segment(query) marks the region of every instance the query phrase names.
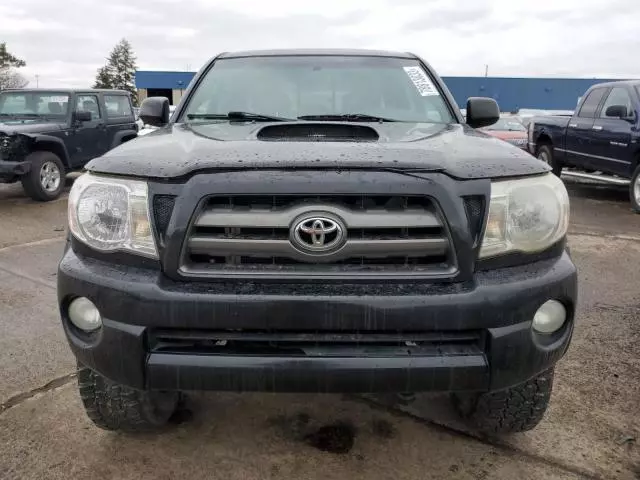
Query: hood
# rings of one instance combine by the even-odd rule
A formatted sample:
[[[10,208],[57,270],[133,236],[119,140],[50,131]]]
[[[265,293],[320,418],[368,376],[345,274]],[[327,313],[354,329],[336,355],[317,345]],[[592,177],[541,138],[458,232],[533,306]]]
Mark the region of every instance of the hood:
[[[439,171],[461,179],[506,177],[543,173],[549,170],[548,166],[520,149],[463,125],[454,125],[411,123],[360,123],[356,125],[374,128],[379,138],[375,141],[278,141],[258,139],[258,134],[264,127],[277,125],[287,127],[284,123],[225,122],[197,125],[173,124],[115,148],[102,157],[93,160],[85,167],[90,171],[109,174],[166,179],[186,176],[202,170],[275,169],[299,168],[316,169],[389,169],[408,171]],[[354,125],[330,122],[334,125]]]
[[[497,130],[483,130],[483,132],[490,136],[498,138],[502,140],[519,139],[526,139],[528,135],[526,131],[519,131]]]
[[[54,131],[58,131],[66,127],[66,123],[61,123],[54,121],[44,121],[41,119],[8,119],[2,118],[0,121],[0,132],[10,135],[16,133],[22,134],[37,133],[45,133]]]

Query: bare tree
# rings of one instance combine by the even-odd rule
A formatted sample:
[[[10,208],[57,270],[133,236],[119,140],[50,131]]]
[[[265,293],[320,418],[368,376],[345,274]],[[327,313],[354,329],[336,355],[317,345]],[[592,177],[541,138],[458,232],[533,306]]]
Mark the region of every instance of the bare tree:
[[[27,86],[29,82],[24,76],[12,68],[6,67],[0,67],[0,90],[8,89],[13,88],[23,88]]]
[[[0,90],[11,88],[24,88],[29,82],[15,69],[26,66],[26,62],[7,51],[6,44],[5,42],[0,42]]]

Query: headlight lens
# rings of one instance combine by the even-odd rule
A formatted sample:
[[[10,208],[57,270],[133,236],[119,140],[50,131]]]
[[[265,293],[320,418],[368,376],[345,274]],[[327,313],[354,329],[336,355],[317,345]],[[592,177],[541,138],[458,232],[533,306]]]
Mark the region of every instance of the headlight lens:
[[[69,224],[72,234],[79,240],[91,247],[103,251],[128,251],[153,258],[158,257],[149,216],[147,183],[140,181],[102,177],[88,173],[81,176],[75,181],[70,193],[68,205]]]
[[[552,173],[524,179],[493,182],[488,218],[480,254],[481,259],[512,252],[532,253],[544,250],[563,238],[567,233],[569,216],[569,197],[562,181]]]

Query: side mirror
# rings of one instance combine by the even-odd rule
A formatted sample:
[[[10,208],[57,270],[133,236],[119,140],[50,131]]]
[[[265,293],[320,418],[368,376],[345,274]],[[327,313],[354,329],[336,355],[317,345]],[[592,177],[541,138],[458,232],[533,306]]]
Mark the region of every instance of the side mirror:
[[[628,116],[628,112],[626,106],[620,105],[613,105],[611,106],[610,106],[606,109],[605,114],[607,117],[622,118],[627,118]]]
[[[92,115],[90,111],[76,111],[74,114],[74,119],[78,122],[88,122],[92,120]]]
[[[165,97],[149,97],[143,101],[140,107],[139,117],[143,122],[144,124],[159,127],[166,125],[169,121],[169,99]]]
[[[473,128],[479,128],[492,125],[499,119],[500,114],[499,107],[496,101],[490,98],[482,97],[472,97],[467,100],[466,115],[466,123]]]

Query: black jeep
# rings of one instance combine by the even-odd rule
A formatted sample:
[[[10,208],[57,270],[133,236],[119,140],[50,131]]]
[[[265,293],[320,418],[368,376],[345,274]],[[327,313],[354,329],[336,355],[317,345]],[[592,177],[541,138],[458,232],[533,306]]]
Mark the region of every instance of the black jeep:
[[[88,161],[105,153],[112,148],[137,136],[137,130],[129,92],[114,90],[7,90],[0,93],[0,184],[21,181],[26,193],[35,200],[48,201],[57,198],[64,188],[66,173],[83,168]]]
[[[102,428],[135,430],[159,427],[172,415],[184,390],[210,390],[296,392],[451,392],[461,413],[489,432],[529,430],[541,420],[550,398],[555,364],[567,350],[573,331],[577,284],[576,270],[565,248],[570,203],[564,186],[546,164],[515,147],[474,130],[498,120],[498,105],[491,99],[473,98],[468,101],[466,123],[447,88],[426,62],[411,54],[368,51],[295,51],[223,53],[200,70],[171,119],[167,99],[149,98],[140,106],[142,119],[161,128],[95,159],[75,182],[69,197],[70,234],[58,276],[59,307],[65,331],[79,365],[78,384],[89,417]]]

